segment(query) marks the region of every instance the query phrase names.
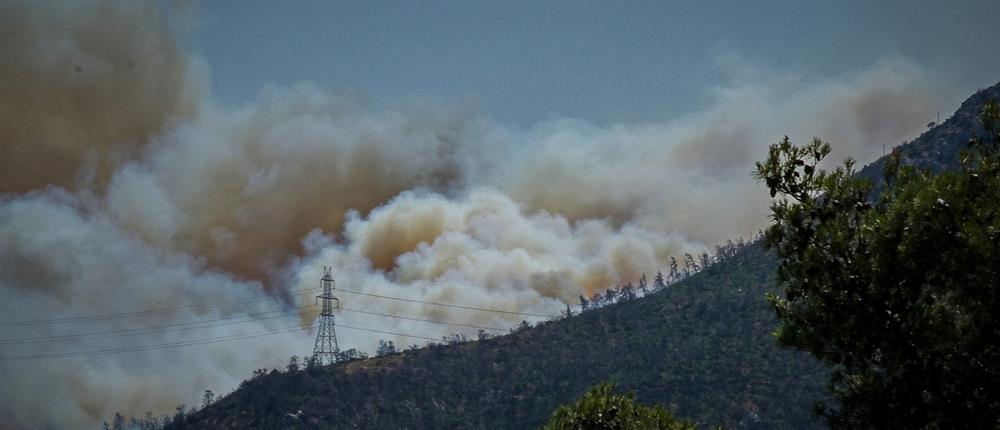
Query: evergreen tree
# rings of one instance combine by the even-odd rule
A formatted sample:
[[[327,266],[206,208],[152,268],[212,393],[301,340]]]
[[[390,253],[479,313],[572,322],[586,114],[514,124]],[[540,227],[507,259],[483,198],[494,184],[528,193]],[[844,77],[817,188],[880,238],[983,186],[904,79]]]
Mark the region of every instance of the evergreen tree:
[[[685,253],[684,256],[685,269],[684,270],[686,276],[696,273],[699,269],[699,268],[692,255],[688,253]]]
[[[664,277],[663,276],[662,271],[658,270],[656,275],[654,279],[653,289],[658,290],[664,287],[665,287]]]
[[[596,308],[600,307],[604,305],[605,299],[603,294],[599,292],[595,292],[591,297],[591,307]]]
[[[187,408],[185,404],[179,404],[175,409],[175,414],[173,418],[173,422],[183,423],[185,419],[187,412]]]
[[[306,372],[312,375],[318,374],[318,372],[321,367],[320,362],[316,356],[310,356],[305,359]]]
[[[397,351],[395,346],[392,341],[380,340],[376,353],[376,356],[383,356],[395,354]]]
[[[617,297],[617,292],[616,288],[610,288],[605,291],[604,298],[604,304],[611,304],[615,303],[616,295]]]
[[[214,393],[210,390],[205,390],[205,391],[202,398],[202,409],[206,408],[214,402]]]
[[[897,152],[885,166],[883,194],[871,197],[872,182],[855,177],[852,159],[830,172],[815,167],[830,153],[830,145],[817,140],[801,148],[790,143],[788,138],[771,147],[766,161],[757,164],[756,176],[770,188],[772,196],[783,195],[771,207],[775,224],[766,231],[765,242],[782,260],[777,276],[785,297],[770,296],[781,324],[775,335],[782,344],[806,350],[834,367],[830,387],[836,403],[820,409],[833,428],[996,428],[1000,422],[1000,261],[1000,133],[997,105],[988,104],[982,117],[987,136],[970,142],[971,150],[962,155],[961,171],[935,175],[902,166]]]
[[[633,285],[630,280],[625,286],[621,287],[620,294],[620,300],[632,300],[636,298],[636,296]]]
[[[698,428],[692,423],[675,419],[670,412],[661,406],[650,407],[635,403],[634,393],[614,394],[614,385],[603,383],[592,388],[571,406],[561,406],[555,411],[543,430],[694,430]]]

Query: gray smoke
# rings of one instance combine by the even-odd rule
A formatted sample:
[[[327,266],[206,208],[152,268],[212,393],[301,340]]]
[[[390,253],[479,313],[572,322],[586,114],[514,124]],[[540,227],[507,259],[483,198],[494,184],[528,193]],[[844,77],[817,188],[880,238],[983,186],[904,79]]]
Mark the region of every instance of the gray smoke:
[[[2,71],[0,106],[0,191],[7,192],[0,201],[0,320],[15,321],[184,308],[177,312],[63,324],[0,327],[0,340],[114,331],[244,316],[245,323],[30,343],[0,343],[0,356],[9,357],[151,345],[310,326],[316,315],[311,303],[323,266],[333,266],[339,287],[352,291],[537,314],[557,314],[577,297],[650,274],[684,252],[699,253],[726,239],[751,234],[766,224],[767,193],[750,179],[751,164],[785,133],[802,142],[815,134],[835,143],[836,157],[865,154],[927,121],[942,99],[924,70],[902,59],[885,60],[864,71],[813,83],[771,71],[764,80],[742,61],[729,62],[734,82],[713,91],[708,108],[660,123],[599,125],[572,118],[555,118],[524,128],[508,126],[474,113],[442,106],[402,106],[374,109],[325,92],[309,84],[264,90],[256,102],[241,109],[214,105],[204,93],[204,67],[178,48],[173,32],[156,6],[112,3],[71,7],[5,3],[0,11]],[[234,388],[256,368],[281,366],[290,355],[310,353],[313,333],[307,330],[237,341],[148,351],[40,360],[2,361],[0,426],[76,427],[93,425],[115,414],[168,413],[179,403],[193,404],[206,388],[222,393]],[[504,329],[530,317],[438,307],[340,292],[343,325],[432,337],[475,330],[362,314],[359,310]],[[338,332],[342,347],[371,351],[381,336],[403,346],[423,341],[345,328]]]

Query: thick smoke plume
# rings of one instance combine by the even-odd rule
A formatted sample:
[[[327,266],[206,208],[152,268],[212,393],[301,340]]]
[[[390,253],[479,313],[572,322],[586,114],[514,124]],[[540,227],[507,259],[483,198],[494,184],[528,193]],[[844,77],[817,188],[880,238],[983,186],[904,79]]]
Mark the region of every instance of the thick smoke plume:
[[[133,317],[28,326],[0,326],[0,358],[64,352],[94,351],[216,337],[295,326],[295,318],[270,318],[287,311],[279,302],[259,299],[262,289],[259,283],[241,281],[207,266],[195,257],[149,246],[98,210],[88,209],[82,199],[57,188],[4,199],[0,204],[0,285],[3,300],[1,313],[5,322],[138,312],[147,312]],[[181,350],[153,350],[123,354],[1,362],[3,409],[14,421],[24,428],[93,428],[119,409],[138,416],[150,409],[164,414],[180,403],[193,404],[196,394],[208,389],[222,390],[231,388],[252,369],[277,362],[304,349],[304,336],[272,336],[265,342],[253,338],[237,349],[234,343],[222,343]],[[161,327],[186,322],[241,317],[225,321],[239,321],[264,315],[250,324],[234,324],[198,330],[137,331],[145,327]],[[119,335],[58,338],[58,336],[95,332]],[[15,339],[31,339],[40,337],[54,339],[49,342],[6,343]],[[238,305],[190,307],[190,305],[236,301]],[[180,308],[178,312],[164,313],[155,311]]]
[[[0,192],[24,192],[51,184],[65,187],[76,186],[78,181],[91,182],[105,180],[118,163],[135,156],[141,146],[173,122],[193,114],[197,106],[198,86],[189,73],[192,63],[179,49],[166,22],[161,18],[154,3],[118,4],[50,3],[31,7],[5,2],[0,8],[0,77],[0,140],[3,144],[4,156],[0,158]]]
[[[864,71],[819,82],[802,82],[790,74],[763,80],[742,62],[729,62],[734,83],[714,90],[707,109],[655,123],[596,125],[580,119],[553,118],[526,128],[506,126],[479,114],[438,106],[405,106],[374,109],[327,93],[310,84],[264,90],[254,104],[239,108],[216,106],[205,96],[204,67],[179,48],[173,32],[158,7],[149,4],[47,5],[5,3],[0,11],[0,148],[0,291],[2,322],[141,312],[132,316],[63,324],[0,325],[0,358],[101,350],[309,327],[316,315],[311,305],[323,265],[331,265],[342,290],[536,314],[557,314],[578,297],[665,267],[670,256],[704,251],[725,239],[749,235],[765,225],[766,193],[749,178],[752,165],[784,133],[800,141],[817,134],[833,142],[840,156],[864,156],[926,121],[942,100],[924,71],[902,59],[885,60]],[[255,368],[280,366],[289,355],[310,353],[312,332],[306,331],[180,348],[75,357],[0,362],[0,427],[81,427],[106,419],[117,410],[127,414],[166,413],[179,403],[194,404],[205,388],[221,393],[234,388]],[[341,291],[341,347],[371,350],[381,336],[404,346],[421,340],[346,328],[351,326],[437,338],[474,329],[394,319],[376,313],[504,329],[530,317],[393,301]],[[235,317],[244,322],[182,330],[121,331]],[[53,338],[91,332],[117,334]],[[9,342],[41,336],[46,342]]]

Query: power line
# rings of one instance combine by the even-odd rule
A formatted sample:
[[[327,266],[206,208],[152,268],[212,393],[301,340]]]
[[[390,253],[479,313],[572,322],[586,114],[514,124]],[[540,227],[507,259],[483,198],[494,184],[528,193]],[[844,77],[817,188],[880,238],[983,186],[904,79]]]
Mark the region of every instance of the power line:
[[[557,318],[559,315],[539,314],[501,310],[460,305],[432,302],[394,297],[370,293],[366,293],[339,288],[336,290],[350,293],[394,300],[440,306],[471,310],[490,312],[546,318]],[[367,275],[373,275],[373,273],[365,271],[342,268],[338,268],[337,272],[346,272]],[[430,280],[419,280],[420,283],[443,286],[450,286],[454,284]]]
[[[918,124],[890,141],[884,141],[883,145],[887,144],[892,145],[896,142],[905,137],[914,131],[926,126],[922,124]],[[878,156],[871,160],[872,155],[878,152],[880,148],[875,148],[863,156],[863,158],[858,160],[858,161],[863,163],[862,166],[866,165],[878,160],[882,156]],[[943,111],[946,112],[956,112],[961,106],[961,102],[951,108]],[[940,125],[939,123],[935,122],[935,125]]]
[[[272,297],[288,295],[288,292],[276,292],[257,296],[250,298],[191,305],[179,307],[144,311],[135,311],[106,314],[101,314],[49,319],[9,321],[0,321],[0,327],[30,326],[52,324],[62,324],[74,322],[79,322],[102,321],[120,318],[128,318],[153,315],[176,313],[187,310],[198,310],[210,308],[218,306],[222,307],[250,303]],[[300,290],[306,292],[317,289],[312,288]]]
[[[405,337],[422,339],[432,341],[437,341],[441,339],[436,338],[418,335],[414,335],[395,332],[385,331],[347,325],[342,324],[338,324],[338,327],[340,327],[358,330],[377,333],[393,335]]]
[[[445,307],[469,310],[489,312],[545,318],[556,318],[556,315],[538,314],[523,312],[510,311],[495,309],[467,306],[445,303],[432,302],[381,295],[379,294],[361,292],[343,289],[342,288],[337,290],[339,291],[360,295],[386,299],[431,305]]]
[[[252,318],[252,316],[244,315],[214,319],[156,326],[108,331],[99,331],[61,335],[43,336],[9,339],[0,339],[0,345],[39,343],[67,340],[81,338],[97,338],[113,336],[126,336],[138,334],[147,334],[151,332],[185,331],[195,329],[212,328],[275,319],[286,318],[299,315],[300,311],[315,310],[316,305],[309,305],[290,311],[284,310],[265,312],[256,315],[278,314],[272,316]],[[502,328],[451,322],[389,314],[342,307],[339,310],[371,315],[450,326],[487,330],[502,331],[507,330]],[[240,321],[228,321],[238,318],[251,318]],[[227,321],[219,324],[208,324],[221,321]]]
[[[181,331],[210,328],[292,316],[298,314],[299,308],[293,311],[283,310],[258,312],[253,315],[230,316],[208,320],[183,322],[152,327],[144,327],[107,331],[97,331],[60,335],[25,337],[13,339],[0,339],[0,345],[25,344],[63,341],[71,339],[134,335],[162,331]],[[93,350],[87,351],[41,353],[0,357],[0,362],[67,357],[77,357],[145,351],[198,345],[259,337],[307,329],[311,327],[290,327],[281,329],[157,344]],[[162,309],[34,320],[0,321],[0,327],[17,327],[97,321],[175,313],[184,311],[245,304],[277,296],[289,296],[293,291],[282,291],[236,300],[229,300]],[[340,289],[346,293],[386,299],[466,310],[547,318],[555,316],[427,301]],[[500,328],[388,314],[358,309],[343,308],[345,311],[398,319],[485,330],[504,331]],[[432,341],[438,340],[432,337],[346,325],[345,328]],[[301,290],[306,293],[317,290],[310,288]],[[238,318],[249,318],[244,320],[232,321]],[[279,315],[263,317],[275,313]]]
[[[232,340],[252,338],[289,332],[299,331],[308,329],[309,327],[294,326],[259,332],[253,332],[240,335],[234,335],[222,336],[192,340],[149,345],[86,351],[32,354],[28,355],[12,356],[8,356],[0,357],[0,361],[10,361],[68,357],[75,357],[144,351],[205,344],[223,342]]]
[[[173,330],[181,331],[217,327],[285,317],[297,315],[298,311],[277,310],[255,314],[257,318],[245,315],[218,318],[209,320],[183,322],[152,327],[145,327],[108,331],[98,331],[61,335],[28,337],[11,339],[0,339],[0,345],[40,343],[91,337],[105,337],[117,335],[130,335]],[[9,326],[18,326],[65,323],[76,321],[90,321],[171,313],[186,309],[196,309],[216,305],[230,305],[246,303],[286,293],[272,293],[253,298],[230,301],[224,301],[176,308],[108,314],[44,320],[18,321],[3,322]],[[346,311],[391,318],[459,327],[498,331],[505,331],[502,328],[443,321],[382,313],[350,308],[341,308]],[[544,315],[475,307],[444,303],[429,302],[348,290],[341,290],[350,293],[380,298],[456,308],[459,309],[545,317]],[[249,318],[241,321],[229,321],[238,318]],[[280,314],[279,315],[266,317],[260,315]],[[394,335],[409,336],[399,333],[389,333]],[[227,321],[220,324],[213,324],[221,321]],[[419,336],[411,336],[418,338],[427,338]],[[309,309],[308,305],[302,309]]]
[[[308,310],[316,305],[309,305],[291,311],[283,310],[265,312],[254,315],[239,315],[209,320],[195,321],[149,327],[145,327],[110,331],[101,331],[61,335],[43,336],[9,339],[0,339],[0,345],[32,343],[41,343],[53,341],[59,341],[87,337],[126,336],[136,334],[145,334],[150,332],[183,331],[194,329],[211,328],[259,321],[297,316],[300,310]],[[237,318],[251,318],[241,321],[229,321]],[[277,313],[278,315],[263,317],[253,317]],[[228,321],[218,324],[206,324],[220,321]]]
[[[308,330],[312,327],[291,326],[281,328],[235,335],[221,336],[192,340],[130,347],[83,351],[32,354],[9,356],[0,356],[0,362],[59,358],[80,357],[124,353],[156,350],[190,346],[209,344],[281,334]],[[350,329],[433,341],[440,340],[436,338],[426,336],[387,331],[362,327],[341,324],[337,326]]]
[[[115,319],[176,313],[186,310],[199,310],[219,306],[231,306],[250,303],[271,297],[288,295],[290,292],[277,292],[244,299],[206,303],[180,307],[143,311],[136,311],[107,314],[101,314],[51,319],[8,321],[0,321],[0,327],[15,327],[80,322],[103,321]],[[461,305],[449,303],[432,302],[343,289],[338,289],[338,291],[359,295],[399,301],[468,310],[545,318],[556,318],[556,315],[521,312]],[[319,291],[315,288],[298,290],[302,293],[312,291]]]
[[[454,323],[438,321],[434,320],[409,317],[398,315],[386,314],[342,307],[339,310],[381,316],[412,321],[425,322],[451,326],[473,328],[487,330],[505,331],[505,329],[499,328],[474,325],[470,324]]]
[[[878,160],[878,159],[882,157],[877,154],[881,148],[876,147],[863,156],[863,159],[857,161],[865,163],[862,165],[866,165]],[[918,129],[923,127],[923,125],[918,125],[901,134],[895,138],[883,142],[882,145],[886,145],[887,144],[892,145],[896,142],[910,134],[914,131]],[[874,159],[872,159],[872,155],[876,155]]]

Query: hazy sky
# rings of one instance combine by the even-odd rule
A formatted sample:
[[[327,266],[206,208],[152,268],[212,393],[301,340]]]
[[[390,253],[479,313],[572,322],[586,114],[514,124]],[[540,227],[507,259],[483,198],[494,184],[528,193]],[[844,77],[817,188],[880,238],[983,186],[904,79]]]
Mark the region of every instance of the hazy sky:
[[[426,98],[475,108],[504,122],[530,124],[555,114],[585,119],[596,123],[650,121],[690,112],[706,104],[709,89],[733,80],[733,63],[794,73],[806,82],[838,75],[869,66],[880,59],[901,57],[914,62],[969,93],[994,82],[1000,74],[999,26],[1000,2],[904,2],[820,4],[801,2],[644,3],[630,4],[552,2],[538,3],[391,3],[369,4],[320,2],[281,4],[206,3],[198,7],[196,24],[186,39],[190,48],[206,58],[212,71],[213,94],[225,105],[252,101],[265,84],[289,85],[309,80],[338,93],[353,95],[374,104]]]

